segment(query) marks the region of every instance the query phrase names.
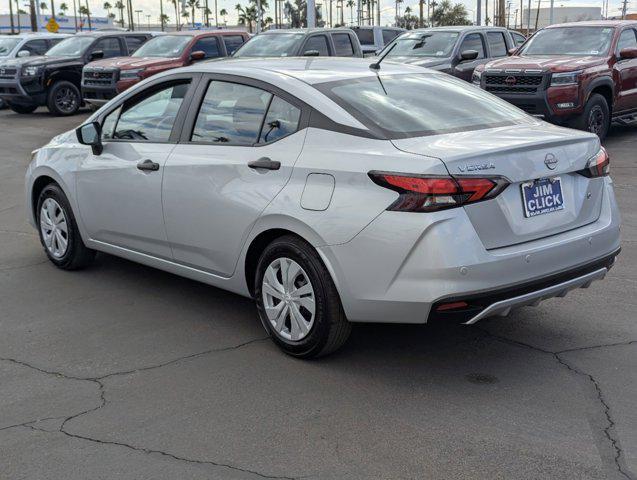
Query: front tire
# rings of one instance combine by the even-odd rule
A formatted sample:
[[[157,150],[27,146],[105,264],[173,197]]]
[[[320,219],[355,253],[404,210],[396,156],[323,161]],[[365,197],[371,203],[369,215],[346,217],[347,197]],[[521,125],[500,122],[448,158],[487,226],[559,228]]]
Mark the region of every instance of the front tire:
[[[86,247],[81,238],[71,207],[64,193],[57,184],[48,184],[39,195],[37,206],[37,222],[41,243],[50,261],[59,268],[66,270],[74,270],[84,268],[92,262],[95,256],[95,251]]]
[[[37,105],[27,105],[13,104],[9,103],[8,105],[11,110],[16,113],[21,114],[30,114],[34,112],[37,108]]]
[[[346,319],[338,293],[330,275],[313,247],[296,236],[289,235],[278,238],[265,248],[259,260],[255,277],[255,294],[258,313],[264,327],[275,343],[286,353],[299,358],[312,358],[326,355],[335,351],[345,343],[351,331],[351,325]]]
[[[610,110],[605,97],[599,94],[592,94],[586,104],[582,115],[575,120],[574,127],[579,129],[588,131],[597,134],[602,141],[606,136],[610,127]]]
[[[79,109],[82,101],[79,89],[72,83],[68,81],[57,81],[49,90],[47,100],[47,107],[50,112],[57,116],[67,116],[74,115]]]

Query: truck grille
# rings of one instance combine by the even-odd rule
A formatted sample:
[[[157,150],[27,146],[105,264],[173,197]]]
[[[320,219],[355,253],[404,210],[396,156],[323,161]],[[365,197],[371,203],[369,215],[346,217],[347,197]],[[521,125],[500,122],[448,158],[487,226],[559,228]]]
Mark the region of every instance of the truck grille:
[[[490,92],[495,93],[513,93],[532,94],[538,91],[543,83],[544,76],[540,74],[508,74],[504,73],[490,74],[484,74],[485,80],[485,89]]]
[[[17,73],[17,69],[13,68],[4,68],[0,67],[0,79],[8,80],[11,79],[15,78],[15,77]]]
[[[116,72],[114,71],[95,70],[89,69],[84,69],[83,76],[83,85],[90,86],[110,86],[115,83],[116,79]]]

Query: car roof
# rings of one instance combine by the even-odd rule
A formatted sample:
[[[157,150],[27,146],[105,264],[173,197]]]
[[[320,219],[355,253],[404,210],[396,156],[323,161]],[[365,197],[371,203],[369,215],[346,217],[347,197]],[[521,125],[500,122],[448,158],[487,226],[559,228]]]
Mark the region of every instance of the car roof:
[[[65,38],[71,36],[70,34],[60,33],[38,32],[29,32],[27,33],[22,33],[11,36],[14,38],[24,39],[39,38],[50,38],[63,37]]]
[[[408,30],[407,33],[418,32],[441,31],[461,32],[470,31],[504,31],[508,30],[504,27],[494,26],[484,26],[469,25],[465,26],[444,26],[424,28],[416,29],[412,30]]]
[[[344,27],[326,28],[318,27],[316,28],[304,28],[282,29],[271,29],[260,33],[263,34],[273,34],[294,33],[298,33],[307,34],[317,32],[330,32],[334,31],[339,32],[350,30],[352,29],[348,27]]]
[[[169,32],[165,35],[174,36],[190,36],[197,37],[201,36],[220,35],[244,35],[247,33],[245,31],[237,30],[227,30],[201,30],[179,31]]]
[[[586,21],[576,22],[557,24],[551,25],[544,28],[552,28],[575,27],[617,27],[633,25],[637,25],[637,23],[633,20],[598,20],[596,21]]]
[[[79,32],[74,35],[77,36],[97,37],[110,36],[129,36],[142,34],[143,35],[157,35],[162,32],[138,31],[129,31],[107,30],[99,30],[97,31]]]
[[[223,73],[248,76],[256,78],[275,77],[282,81],[293,79],[312,85],[329,81],[335,81],[381,75],[417,73],[427,72],[424,68],[386,61],[382,63],[379,71],[368,68],[375,60],[363,58],[339,57],[272,57],[270,58],[240,58],[201,63],[185,69],[201,72]]]

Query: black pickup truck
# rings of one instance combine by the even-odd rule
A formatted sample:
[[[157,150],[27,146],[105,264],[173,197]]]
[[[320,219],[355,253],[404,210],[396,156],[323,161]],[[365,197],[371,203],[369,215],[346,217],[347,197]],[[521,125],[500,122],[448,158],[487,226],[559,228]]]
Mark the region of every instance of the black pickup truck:
[[[74,115],[82,105],[81,86],[82,70],[85,64],[98,59],[130,55],[154,34],[146,32],[109,32],[80,33],[62,41],[42,56],[19,58],[5,61],[0,64],[0,96],[14,112],[25,114],[30,113],[40,106],[47,106],[50,112],[59,116]]]

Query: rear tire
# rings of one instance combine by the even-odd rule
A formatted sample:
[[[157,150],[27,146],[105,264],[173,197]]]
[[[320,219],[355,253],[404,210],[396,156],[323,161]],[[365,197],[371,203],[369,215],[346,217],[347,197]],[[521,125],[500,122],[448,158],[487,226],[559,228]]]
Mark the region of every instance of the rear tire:
[[[21,114],[30,114],[32,113],[38,108],[37,105],[27,105],[13,104],[9,103],[8,105],[11,110],[16,113]]]
[[[255,277],[255,295],[258,313],[264,327],[273,340],[285,353],[300,358],[312,358],[326,355],[335,351],[345,343],[351,331],[351,325],[346,318],[338,293],[330,275],[314,248],[302,239],[292,235],[286,235],[275,240],[265,248],[259,260]],[[287,279],[287,272],[294,272],[291,277]]]
[[[610,110],[605,97],[599,94],[592,94],[586,104],[582,115],[575,120],[573,127],[597,134],[602,141],[606,136],[610,127]]]
[[[57,184],[52,183],[46,186],[39,195],[36,213],[36,218],[40,239],[46,253],[51,262],[59,268],[66,270],[74,270],[83,268],[89,265],[95,257],[96,252],[85,246],[80,235],[71,207],[64,193]]]
[[[74,115],[80,108],[82,101],[79,89],[71,82],[62,80],[53,84],[49,90],[47,98],[47,107],[50,112],[57,116],[67,116]]]

